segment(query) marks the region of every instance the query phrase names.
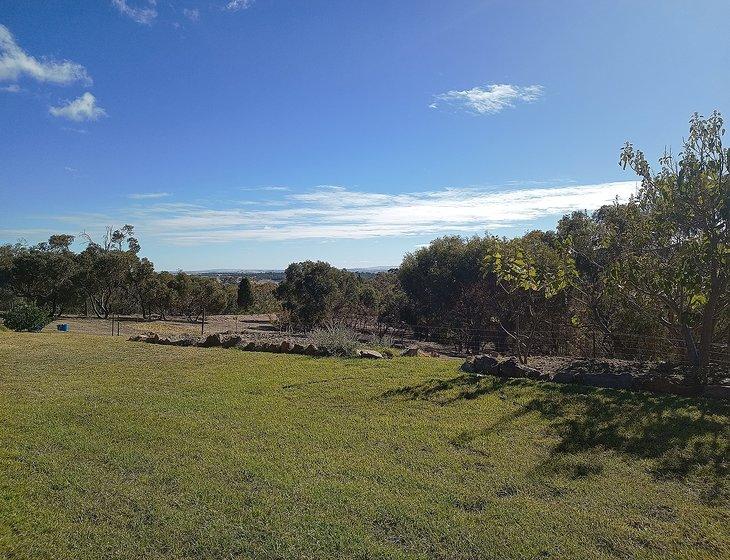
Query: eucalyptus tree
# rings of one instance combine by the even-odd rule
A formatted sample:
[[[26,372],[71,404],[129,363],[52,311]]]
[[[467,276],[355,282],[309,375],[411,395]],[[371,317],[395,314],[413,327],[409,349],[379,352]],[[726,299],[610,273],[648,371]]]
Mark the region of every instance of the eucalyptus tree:
[[[730,151],[723,146],[723,119],[717,111],[707,118],[694,114],[690,121],[689,133],[679,154],[665,153],[659,160],[659,171],[653,172],[643,153],[627,142],[621,151],[620,164],[623,168],[629,167],[642,179],[638,195],[629,204],[631,211],[626,214],[627,225],[622,232],[615,226],[613,244],[615,251],[617,280],[645,297],[661,310],[660,321],[681,335],[687,358],[702,379],[710,358],[716,325],[728,314],[730,302],[728,279],[730,272],[730,233],[728,229],[730,210],[730,176],[728,170]]]

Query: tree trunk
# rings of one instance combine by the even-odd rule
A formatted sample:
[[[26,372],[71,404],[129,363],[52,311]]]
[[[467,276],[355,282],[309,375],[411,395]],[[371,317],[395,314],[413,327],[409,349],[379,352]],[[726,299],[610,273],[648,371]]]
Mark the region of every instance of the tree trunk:
[[[700,366],[700,359],[698,350],[693,335],[692,329],[683,318],[681,325],[681,330],[684,341],[687,359],[690,365],[696,370],[698,370]]]

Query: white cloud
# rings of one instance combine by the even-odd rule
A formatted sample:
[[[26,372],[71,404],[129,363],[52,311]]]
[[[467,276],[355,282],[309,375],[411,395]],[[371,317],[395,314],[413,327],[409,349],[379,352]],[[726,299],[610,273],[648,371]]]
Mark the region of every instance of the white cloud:
[[[199,9],[190,9],[184,8],[183,11],[184,16],[188,18],[190,21],[197,22],[200,18],[200,13]]]
[[[253,0],[230,0],[227,4],[225,9],[231,11],[235,11],[244,10],[248,8],[253,4]]]
[[[112,0],[112,3],[122,15],[124,15],[130,18],[134,21],[141,24],[149,25],[154,21],[157,16],[157,12],[155,8],[156,4],[156,0],[147,0],[147,7],[134,7],[129,5],[126,0]]]
[[[576,210],[593,210],[614,200],[626,201],[638,186],[635,181],[553,187],[505,188],[499,190],[479,188],[447,188],[439,190],[396,194],[357,191],[338,186],[317,187],[308,192],[295,194],[280,193],[281,206],[268,206],[262,203],[257,207],[228,203],[224,206],[214,205],[207,201],[200,203],[159,203],[115,212],[116,219],[135,224],[141,234],[158,237],[162,242],[179,245],[197,245],[245,240],[277,241],[303,239],[352,239],[459,233],[467,235],[511,228],[530,229],[540,218],[556,218]],[[103,226],[105,222],[75,221],[75,217],[64,217],[66,221],[81,227]]]
[[[10,93],[19,93],[21,90],[20,86],[16,84],[11,84],[9,85],[4,87],[0,87],[0,91],[2,91]]]
[[[499,113],[506,108],[514,107],[515,103],[520,102],[530,103],[537,100],[542,96],[544,89],[542,85],[533,85],[522,87],[509,84],[492,84],[485,87],[475,87],[469,90],[459,91],[453,90],[435,96],[430,108],[439,108],[444,106],[467,111],[482,115]]]
[[[170,196],[170,193],[166,192],[151,192],[149,193],[133,193],[128,195],[129,199],[141,200],[148,199],[155,199],[162,198]]]
[[[49,111],[52,116],[65,118],[77,122],[92,120],[96,120],[101,117],[106,116],[106,111],[102,108],[96,105],[96,99],[93,94],[87,92],[78,98],[63,105],[56,107],[50,107]]]
[[[9,29],[0,23],[0,81],[15,81],[23,77],[31,78],[41,82],[46,82],[63,85],[69,84],[77,81],[89,85],[92,81],[85,68],[81,65],[71,61],[56,61],[49,59],[40,60],[28,54],[18,45]]]

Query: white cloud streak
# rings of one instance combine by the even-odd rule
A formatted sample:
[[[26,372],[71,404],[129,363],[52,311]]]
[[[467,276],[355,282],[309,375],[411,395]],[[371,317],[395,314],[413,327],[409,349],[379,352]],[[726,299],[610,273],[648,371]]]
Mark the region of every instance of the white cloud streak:
[[[496,114],[507,108],[514,107],[517,102],[532,103],[542,96],[544,89],[542,85],[533,85],[522,87],[509,84],[492,84],[484,87],[475,87],[468,90],[458,91],[454,90],[434,96],[434,102],[429,106],[434,109],[446,107],[458,110],[463,110],[480,115]]]
[[[157,199],[167,197],[171,194],[167,192],[151,192],[149,193],[133,193],[128,195],[127,198],[137,200],[153,199]]]
[[[201,245],[241,240],[280,241],[303,239],[352,239],[457,233],[466,235],[516,227],[530,229],[538,219],[554,217],[577,210],[593,210],[616,199],[625,202],[638,186],[635,181],[596,184],[502,190],[498,191],[475,188],[450,188],[434,191],[397,194],[363,192],[336,186],[318,187],[309,192],[282,195],[281,206],[272,207],[262,203],[258,209],[230,204],[223,208],[215,208],[208,204],[162,203],[129,209],[116,216],[136,225],[140,232],[157,238],[166,243],[178,245]],[[79,223],[78,227],[92,227],[89,223]]]
[[[230,0],[226,5],[225,9],[229,11],[237,11],[244,10],[248,8],[253,4],[253,0]]]
[[[78,98],[63,105],[49,108],[50,114],[56,117],[64,118],[75,122],[90,121],[96,120],[106,115],[106,111],[102,108],[96,105],[96,99],[93,94],[87,92]]]
[[[156,0],[147,0],[147,7],[136,7],[130,6],[126,0],[112,0],[112,3],[122,15],[127,17],[140,24],[149,25],[157,18],[156,4]]]
[[[39,82],[46,82],[60,85],[64,85],[79,82],[90,85],[92,81],[85,68],[80,64],[70,61],[56,61],[49,59],[38,59],[28,54],[18,45],[9,29],[0,23],[0,81],[15,81],[24,77],[33,79]]]

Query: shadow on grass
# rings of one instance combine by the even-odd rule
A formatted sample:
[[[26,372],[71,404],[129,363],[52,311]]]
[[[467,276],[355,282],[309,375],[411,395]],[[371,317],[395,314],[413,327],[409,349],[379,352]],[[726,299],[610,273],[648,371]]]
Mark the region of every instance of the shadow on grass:
[[[425,400],[444,405],[477,398],[490,394],[520,402],[518,410],[509,413],[487,431],[499,430],[523,416],[533,414],[548,422],[549,430],[559,438],[551,453],[556,460],[583,453],[606,450],[651,461],[651,471],[656,478],[684,478],[695,472],[718,485],[709,491],[709,499],[722,498],[730,469],[730,406],[722,402],[703,399],[693,399],[626,391],[540,383],[518,380],[459,376],[449,380],[434,380],[389,391],[381,396],[386,399]],[[458,436],[454,443],[460,444],[459,437],[469,439],[481,435],[484,430],[469,431]],[[579,466],[574,476],[592,473]]]

